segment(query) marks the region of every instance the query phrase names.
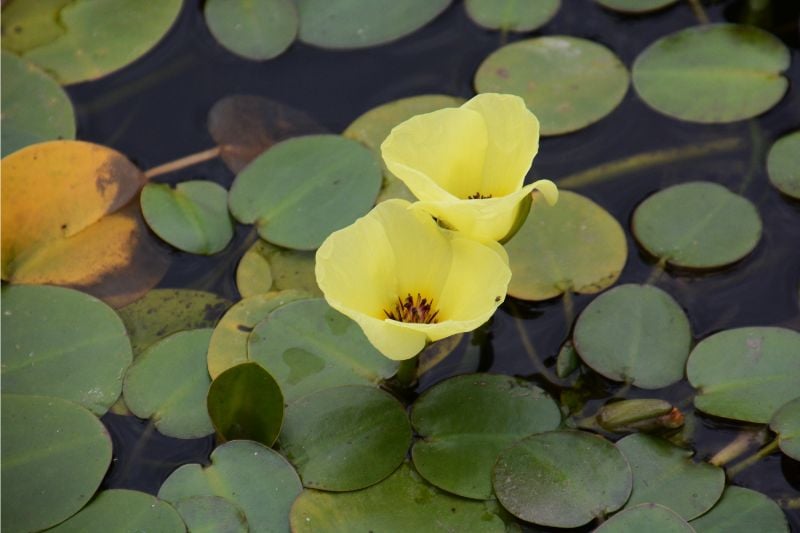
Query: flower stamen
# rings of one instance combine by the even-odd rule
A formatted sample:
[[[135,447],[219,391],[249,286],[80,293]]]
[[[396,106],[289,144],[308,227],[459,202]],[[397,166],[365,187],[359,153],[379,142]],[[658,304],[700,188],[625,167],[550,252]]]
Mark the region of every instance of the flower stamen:
[[[409,293],[405,299],[398,298],[393,311],[383,310],[387,318],[401,322],[429,324],[437,322],[438,310],[432,312],[433,300],[421,297],[420,293],[417,293],[416,299]]]
[[[492,194],[484,195],[479,192],[474,193],[476,194],[470,195],[469,195],[467,199],[485,199],[492,198]]]

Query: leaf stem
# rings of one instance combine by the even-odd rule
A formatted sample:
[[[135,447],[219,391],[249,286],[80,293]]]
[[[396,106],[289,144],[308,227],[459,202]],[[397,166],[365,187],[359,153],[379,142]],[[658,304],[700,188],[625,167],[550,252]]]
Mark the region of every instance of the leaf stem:
[[[695,16],[700,24],[708,24],[710,21],[704,9],[700,0],[687,0]]]
[[[647,279],[644,283],[646,285],[654,285],[658,281],[665,271],[666,263],[666,258],[660,258],[653,268],[650,274]]]
[[[779,439],[775,437],[775,439],[759,450],[727,470],[728,479],[732,479],[737,475],[762,459],[771,454],[779,448]]]
[[[762,433],[742,432],[732,441],[717,452],[709,461],[710,464],[721,467],[725,465],[739,457],[749,449],[753,444],[757,443],[762,444],[763,442]]]
[[[215,158],[220,155],[222,146],[215,146],[215,147],[183,157],[167,163],[151,168],[145,172],[145,176],[148,180],[154,177],[186,168]]]
[[[519,335],[520,340],[530,360],[534,366],[537,373],[541,374],[544,379],[555,385],[559,385],[560,381],[547,369],[539,358],[537,353],[525,329],[523,319],[519,318],[516,306],[512,303],[508,303],[513,311],[512,318]]]

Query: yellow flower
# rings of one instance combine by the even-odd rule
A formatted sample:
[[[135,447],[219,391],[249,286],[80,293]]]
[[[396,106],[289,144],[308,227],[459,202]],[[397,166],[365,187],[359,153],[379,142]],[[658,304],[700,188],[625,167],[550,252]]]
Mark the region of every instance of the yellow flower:
[[[395,127],[381,146],[383,159],[388,169],[403,182],[421,202],[417,206],[425,210],[448,226],[478,239],[500,241],[508,237],[519,215],[526,216],[529,202],[522,202],[535,188],[542,192],[548,204],[552,205],[557,201],[558,192],[554,183],[548,180],[540,180],[523,187],[524,179],[538,150],[539,122],[519,96],[485,93],[473,98],[458,108],[448,108],[413,117]]]
[[[387,357],[398,360],[411,358],[421,351],[428,342],[475,329],[489,319],[504,299],[511,275],[505,250],[496,242],[482,243],[458,233],[440,228],[428,213],[412,208],[410,202],[397,199],[382,202],[366,215],[351,225],[330,235],[316,252],[316,279],[329,305],[358,323],[372,344]]]

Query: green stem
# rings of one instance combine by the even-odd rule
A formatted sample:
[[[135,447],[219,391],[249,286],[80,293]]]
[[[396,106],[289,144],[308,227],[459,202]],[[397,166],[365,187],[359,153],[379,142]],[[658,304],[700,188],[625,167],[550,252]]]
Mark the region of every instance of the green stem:
[[[749,449],[754,444],[760,440],[758,434],[747,432],[742,432],[732,441],[716,453],[709,461],[710,464],[722,467],[739,457]]]
[[[538,356],[524,326],[524,321],[518,315],[518,311],[513,302],[508,302],[511,309],[514,323],[519,335],[520,340],[530,360],[534,366],[537,373],[541,374],[547,381],[555,385],[560,383],[558,379],[546,368]]]
[[[178,159],[152,168],[145,172],[145,177],[148,179],[164,174],[172,172],[210,160],[219,156],[221,152],[221,146],[215,146],[215,147],[187,156]]]
[[[800,497],[793,498],[787,498],[779,500],[781,507],[791,510],[795,510],[800,509]]]
[[[775,439],[759,450],[727,470],[728,479],[732,479],[743,471],[767,456],[771,454],[779,448],[779,439],[775,437]]]
[[[661,275],[665,272],[666,262],[666,258],[661,258],[654,266],[650,274],[644,284],[647,285],[653,285],[660,279]]]
[[[402,388],[406,390],[412,389],[417,382],[418,379],[417,374],[419,359],[418,355],[411,358],[401,361],[399,365],[398,370],[394,377],[394,381]]]
[[[688,0],[690,6],[697,19],[700,24],[708,24],[710,21],[704,9],[700,0]]]

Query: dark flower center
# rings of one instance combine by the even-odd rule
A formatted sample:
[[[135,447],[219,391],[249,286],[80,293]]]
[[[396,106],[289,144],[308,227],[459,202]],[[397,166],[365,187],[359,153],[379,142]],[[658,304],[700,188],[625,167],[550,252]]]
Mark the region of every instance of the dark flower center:
[[[468,196],[468,199],[485,199],[492,198],[492,194],[484,195],[479,192],[476,192],[475,194]]]
[[[392,320],[409,323],[419,323],[428,324],[437,322],[438,310],[432,311],[433,300],[428,301],[419,294],[414,299],[409,292],[405,299],[398,298],[393,310],[390,311],[384,310],[386,317]]]

